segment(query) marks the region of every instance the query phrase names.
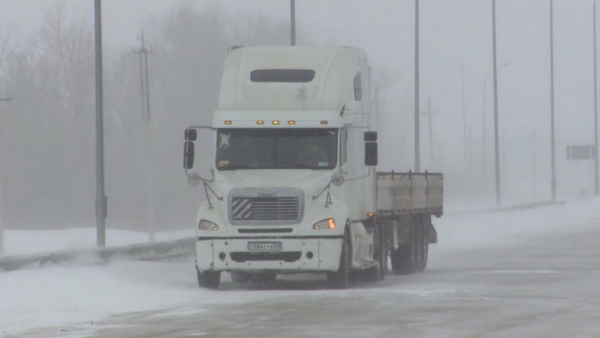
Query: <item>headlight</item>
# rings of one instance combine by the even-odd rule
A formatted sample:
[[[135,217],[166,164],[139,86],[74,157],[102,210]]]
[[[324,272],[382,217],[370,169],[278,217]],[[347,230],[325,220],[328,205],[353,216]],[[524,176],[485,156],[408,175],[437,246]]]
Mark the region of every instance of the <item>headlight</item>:
[[[219,226],[214,223],[207,220],[202,220],[199,222],[198,229],[199,230],[217,231],[219,230]]]
[[[313,225],[313,229],[316,230],[322,230],[327,229],[327,230],[336,228],[336,225],[334,219],[330,218],[331,219],[326,219],[318,222]]]

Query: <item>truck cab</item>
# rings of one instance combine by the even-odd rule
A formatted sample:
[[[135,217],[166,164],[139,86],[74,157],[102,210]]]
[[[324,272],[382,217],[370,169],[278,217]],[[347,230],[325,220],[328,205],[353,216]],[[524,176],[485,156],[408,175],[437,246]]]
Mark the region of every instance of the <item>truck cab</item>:
[[[203,185],[207,200],[199,206],[196,223],[196,265],[200,287],[218,288],[221,272],[231,272],[234,282],[274,279],[277,274],[308,272],[326,272],[330,288],[347,288],[350,271],[367,271],[371,279],[383,278],[387,261],[387,231],[376,223],[377,134],[371,130],[370,77],[366,53],[360,49],[345,47],[288,47],[251,47],[231,48],[227,53],[221,85],[218,107],[211,126],[192,126],[186,130],[184,165],[190,183]],[[211,133],[213,157],[202,161],[211,163],[212,177],[202,177],[192,172],[196,131]]]

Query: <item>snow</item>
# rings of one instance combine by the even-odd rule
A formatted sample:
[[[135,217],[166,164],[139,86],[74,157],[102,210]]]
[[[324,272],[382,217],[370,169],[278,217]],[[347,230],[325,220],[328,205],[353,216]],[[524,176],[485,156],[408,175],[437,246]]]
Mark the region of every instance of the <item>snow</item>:
[[[512,245],[517,241],[546,235],[550,233],[566,233],[574,231],[584,231],[600,223],[600,198],[586,200],[566,202],[556,205],[552,205],[526,210],[519,210],[500,212],[494,212],[478,214],[448,214],[439,219],[432,218],[432,221],[438,233],[438,244],[430,247],[433,253],[443,253],[460,250],[467,250]]]
[[[84,249],[92,249],[96,247],[96,228],[77,228],[79,229],[55,230],[4,230],[5,257],[6,256],[73,250]],[[149,237],[147,233],[121,230],[107,229],[106,234],[107,242],[107,246],[120,246],[141,243],[147,243]],[[194,236],[194,228],[170,232],[159,232],[155,233],[155,242],[174,240]]]
[[[328,297],[343,299],[347,297],[362,299],[372,293],[410,293],[418,297],[426,297],[438,293],[453,293],[457,290],[453,284],[430,286],[412,284],[408,277],[399,285],[391,285],[386,282],[380,285],[343,291],[313,290],[225,290],[217,291],[198,289],[193,262],[169,263],[126,261],[113,261],[107,264],[99,264],[92,262],[78,262],[0,273],[0,336],[20,333],[33,329],[48,327],[59,327],[71,336],[81,336],[94,331],[96,322],[114,315],[144,311],[144,316],[197,316],[216,304],[264,302],[270,299],[298,299]],[[454,252],[482,248],[491,249],[511,245],[519,241],[528,241],[551,233],[582,232],[600,222],[600,198],[529,210],[469,215],[448,215],[433,221],[438,233],[439,243],[430,247],[430,261],[434,267],[437,258]],[[9,231],[7,237],[8,251],[14,254],[53,250],[92,247],[94,234],[87,229],[52,232],[25,232]],[[127,244],[147,240],[146,234],[121,231],[109,231],[109,243],[116,245]],[[515,274],[552,275],[556,270],[503,270],[492,267],[481,274]],[[157,234],[161,240],[188,235],[184,233]],[[230,281],[227,274],[223,274],[223,284]],[[204,335],[201,330],[196,335]]]

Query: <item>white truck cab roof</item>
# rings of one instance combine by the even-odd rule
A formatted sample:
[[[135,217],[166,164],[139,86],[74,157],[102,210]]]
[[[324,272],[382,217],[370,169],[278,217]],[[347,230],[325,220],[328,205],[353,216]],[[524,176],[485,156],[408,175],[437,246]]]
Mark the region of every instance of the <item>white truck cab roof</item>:
[[[319,112],[329,118],[330,126],[343,124],[342,108],[362,110],[361,98],[356,96],[356,89],[361,90],[368,77],[366,73],[367,65],[366,53],[362,49],[347,47],[312,46],[266,46],[264,47],[234,47],[228,51],[221,85],[219,102],[213,125],[215,127],[249,127],[255,125],[258,117],[253,112],[269,115],[264,124],[265,128],[272,123],[271,119],[281,116],[282,124],[286,124],[288,120],[310,121],[314,122],[320,120],[315,113]],[[225,125],[224,121],[231,121],[230,125]],[[369,95],[364,95],[367,102]],[[297,112],[305,112],[304,116]],[[337,115],[339,121],[334,121]]]

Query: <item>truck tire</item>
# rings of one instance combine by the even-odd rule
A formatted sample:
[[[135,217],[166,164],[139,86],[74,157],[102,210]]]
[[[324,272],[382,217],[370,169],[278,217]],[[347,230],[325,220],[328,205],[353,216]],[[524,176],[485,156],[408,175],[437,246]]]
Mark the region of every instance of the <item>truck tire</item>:
[[[230,274],[233,282],[237,284],[247,284],[252,278],[252,273],[238,272],[231,271]]]
[[[197,271],[198,283],[199,287],[203,288],[214,289],[218,289],[220,283],[220,279],[221,273],[219,270],[218,272],[212,271],[207,271],[203,272]]]
[[[401,245],[397,250],[393,251],[391,255],[392,269],[395,274],[404,275],[414,273],[418,264],[417,261],[418,260],[420,247],[418,239],[418,224],[414,217],[411,217],[410,232],[410,243]]]
[[[275,281],[277,276],[275,273],[256,273],[254,274],[250,274],[250,280],[255,283],[266,284],[270,283]]]
[[[386,239],[384,231],[383,226],[378,224],[374,228],[374,232],[373,236],[374,238],[373,259],[377,261],[378,265],[369,269],[365,271],[366,275],[366,280],[369,282],[375,282],[380,281],[384,279],[387,271],[387,250]]]
[[[388,270],[388,243],[386,233],[386,228],[381,224],[380,231],[380,238],[381,250],[379,254],[379,261],[380,265],[379,274],[379,279],[380,281],[384,280]]]
[[[416,272],[422,272],[426,269],[428,257],[429,235],[429,225],[427,219],[428,215],[420,216],[419,233],[418,240],[420,245],[419,246],[419,257],[416,268]]]
[[[344,238],[341,255],[339,267],[338,271],[334,272],[327,272],[327,283],[330,289],[347,289],[349,282],[349,274],[351,258],[350,242],[348,230],[347,229]]]

